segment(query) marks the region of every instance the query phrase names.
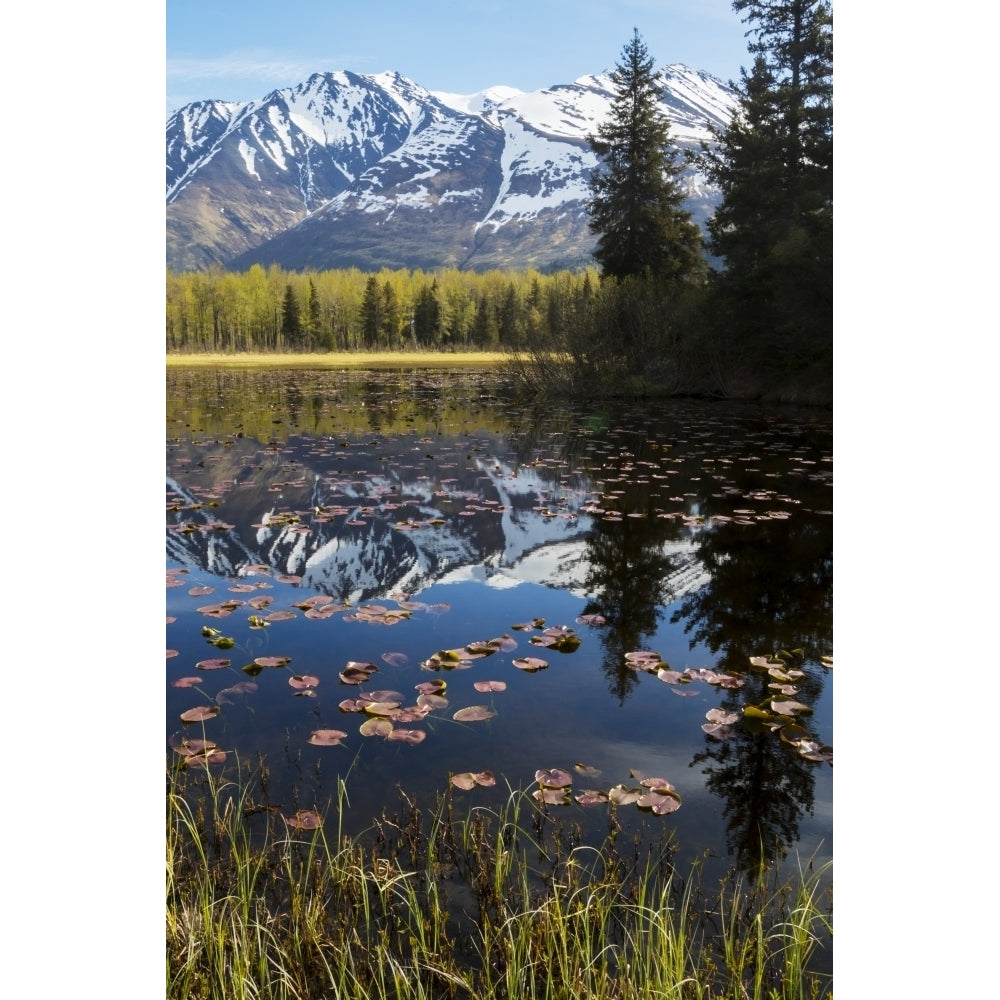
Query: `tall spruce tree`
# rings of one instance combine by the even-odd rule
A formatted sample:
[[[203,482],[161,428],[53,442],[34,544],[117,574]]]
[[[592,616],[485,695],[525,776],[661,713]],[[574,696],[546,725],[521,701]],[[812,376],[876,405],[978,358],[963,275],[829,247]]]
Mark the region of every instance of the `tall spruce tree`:
[[[290,348],[298,348],[301,344],[303,337],[303,329],[299,307],[292,284],[287,282],[282,306],[281,323],[281,332]]]
[[[677,178],[682,169],[669,136],[669,122],[658,106],[664,87],[661,73],[653,69],[653,61],[637,29],[623,48],[620,61],[610,75],[616,89],[609,116],[587,140],[600,162],[590,179],[589,226],[599,236],[594,255],[603,275],[615,277],[650,276],[672,284],[703,276],[705,269],[700,232],[683,206],[684,194]]]
[[[714,132],[715,149],[704,147],[698,161],[722,190],[723,200],[709,224],[711,250],[726,263],[720,280],[719,315],[746,340],[758,369],[770,376],[788,376],[809,367],[828,364],[832,348],[832,13],[828,0],[734,0],[733,9],[744,16],[754,62],[737,83],[738,107],[728,127]]]

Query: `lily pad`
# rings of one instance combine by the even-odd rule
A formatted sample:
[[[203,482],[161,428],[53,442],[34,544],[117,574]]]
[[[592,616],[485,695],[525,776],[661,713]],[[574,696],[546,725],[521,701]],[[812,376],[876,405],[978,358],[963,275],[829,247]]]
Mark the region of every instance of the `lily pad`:
[[[374,716],[390,718],[397,714],[401,703],[397,701],[368,701],[362,699],[364,712],[370,715]]]
[[[635,803],[643,794],[642,789],[636,788],[627,788],[624,784],[619,784],[610,789],[608,794],[609,800],[619,805],[625,805]]]
[[[218,704],[234,704],[237,700],[236,696],[257,692],[258,686],[254,681],[243,681],[235,684],[218,692],[215,699]]]
[[[257,666],[265,668],[280,668],[288,665],[291,661],[291,657],[285,656],[262,656],[254,658],[253,663]]]
[[[414,744],[422,742],[426,737],[427,733],[423,730],[407,729],[396,728],[392,730],[387,736],[387,740],[408,742]]]
[[[220,708],[215,704],[210,706],[198,706],[181,713],[180,718],[182,722],[188,723],[203,722],[215,717],[220,712]]]
[[[739,721],[740,717],[740,713],[730,712],[726,712],[721,709],[715,708],[706,712],[706,719],[711,723],[726,725],[730,725]]]
[[[177,688],[189,688],[194,686],[203,682],[203,678],[197,677],[182,677],[171,682],[171,686]]]
[[[294,675],[289,678],[288,684],[298,690],[316,688],[320,682],[319,678],[312,675]]]
[[[385,718],[373,716],[365,721],[359,728],[360,734],[367,737],[376,736],[388,736],[394,728],[392,722]]]
[[[547,668],[549,666],[548,662],[542,659],[534,657],[522,657],[513,659],[512,662],[515,667],[526,672],[535,672],[539,670]]]
[[[584,790],[572,796],[576,802],[583,806],[589,806],[609,802],[609,793],[598,790]]]
[[[779,715],[790,716],[801,714],[811,714],[813,709],[809,706],[794,700],[784,700],[782,701],[772,700],[771,705],[772,710]]]
[[[294,829],[303,830],[313,830],[319,828],[322,824],[322,817],[316,812],[312,810],[299,810],[291,817],[286,817],[287,824]]]
[[[376,664],[364,662],[349,661],[342,672],[339,675],[341,682],[348,685],[359,685],[367,681],[371,674],[377,672]]]
[[[482,680],[474,682],[473,686],[476,691],[483,692],[501,692],[506,690],[507,686],[505,682],[493,680]]]
[[[342,740],[347,737],[348,733],[335,729],[321,729],[312,732],[307,742],[314,745],[321,746],[337,746],[342,745]]]
[[[540,769],[535,772],[535,779],[542,787],[549,788],[566,788],[572,784],[572,777],[567,770],[559,768],[552,769]]]
[[[433,711],[446,708],[451,704],[448,699],[442,695],[430,694],[420,694],[417,699],[417,705],[421,707],[425,707]]]
[[[478,705],[461,709],[454,713],[453,719],[458,722],[464,722],[483,721],[494,717],[497,713],[493,711],[486,706]]]
[[[485,787],[491,787],[495,785],[495,778],[491,771],[485,771],[483,772],[465,772],[452,775],[450,779],[452,785],[463,790],[470,790],[478,785]]]
[[[557,788],[541,787],[532,792],[532,797],[539,802],[548,805],[566,805],[570,804],[571,800],[568,790]]]
[[[833,751],[832,747],[809,741],[801,741],[798,746],[798,752],[800,756],[807,760],[815,762],[828,762],[832,763],[833,757]]]

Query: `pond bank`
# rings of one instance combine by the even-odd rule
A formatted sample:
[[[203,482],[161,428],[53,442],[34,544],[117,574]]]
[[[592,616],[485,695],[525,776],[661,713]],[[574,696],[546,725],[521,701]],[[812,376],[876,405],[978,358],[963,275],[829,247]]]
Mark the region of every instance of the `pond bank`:
[[[230,354],[216,353],[166,354],[167,367],[297,368],[322,369],[363,368],[393,368],[411,366],[443,368],[455,367],[470,368],[498,366],[509,358],[503,352],[480,352],[408,351],[404,352],[344,352],[301,354],[279,353],[252,353]]]

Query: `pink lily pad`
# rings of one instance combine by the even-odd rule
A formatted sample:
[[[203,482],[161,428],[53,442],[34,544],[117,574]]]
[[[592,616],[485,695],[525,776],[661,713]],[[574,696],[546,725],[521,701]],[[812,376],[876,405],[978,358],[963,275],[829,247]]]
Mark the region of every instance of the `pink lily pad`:
[[[195,668],[200,670],[207,671],[226,668],[231,665],[231,660],[220,658],[212,658],[197,662]]]
[[[526,672],[535,672],[539,670],[547,668],[549,666],[548,662],[543,659],[532,657],[513,658],[512,662],[515,667]]]
[[[186,723],[203,722],[215,717],[221,711],[216,704],[211,706],[198,706],[181,713],[180,720]]]
[[[455,721],[462,722],[483,721],[494,717],[497,713],[491,710],[486,706],[469,706],[454,713],[453,718]]]
[[[312,732],[307,742],[314,745],[321,746],[338,746],[342,744],[342,740],[347,737],[348,733],[335,729],[321,729]]]
[[[452,775],[450,780],[452,785],[463,790],[470,790],[478,785],[484,787],[491,787],[495,785],[495,778],[491,771],[485,771],[483,772],[468,772]]]
[[[618,805],[625,805],[637,802],[643,793],[641,789],[633,788],[628,788],[622,784],[618,784],[611,789],[608,794],[610,800]]]
[[[294,675],[289,678],[288,684],[296,689],[300,690],[309,688],[309,689],[317,687],[319,683],[319,678],[312,675]]]
[[[576,802],[583,806],[589,806],[609,802],[609,793],[598,790],[584,790],[573,796]]]
[[[740,717],[740,713],[730,712],[726,712],[720,709],[716,708],[706,712],[706,719],[711,723],[726,725],[730,725],[739,721]]]
[[[291,817],[286,817],[286,821],[290,827],[300,830],[311,830],[319,828],[322,824],[322,818],[318,813],[312,810],[299,810]]]
[[[388,736],[394,728],[392,722],[385,718],[374,716],[365,721],[359,728],[361,735],[368,737],[380,735],[381,736]]]
[[[572,783],[572,777],[567,770],[559,768],[552,769],[540,769],[535,772],[535,780],[544,787],[551,788],[564,788],[569,787]]]
[[[548,805],[568,805],[571,800],[569,794],[565,789],[541,787],[532,792],[532,797],[539,802]]]
[[[185,757],[184,761],[185,767],[192,767],[199,766],[206,767],[212,764],[219,764],[224,763],[227,758],[227,754],[223,751],[216,749],[207,749],[203,752],[189,755]]]
[[[197,677],[183,677],[173,681],[170,686],[177,688],[189,688],[194,686],[203,682],[203,678]]]
[[[283,656],[262,656],[254,658],[253,663],[257,666],[267,668],[280,668],[288,665],[291,661],[291,657]]]
[[[639,797],[636,802],[637,806],[642,809],[648,809],[656,815],[664,815],[677,811],[681,805],[680,797],[672,793],[655,789],[653,791]]]
[[[500,692],[506,690],[507,685],[504,681],[486,680],[474,682],[473,686],[476,691],[483,692]]]
[[[414,744],[422,742],[426,737],[426,732],[422,730],[404,729],[393,729],[387,736],[388,740],[409,742]]]

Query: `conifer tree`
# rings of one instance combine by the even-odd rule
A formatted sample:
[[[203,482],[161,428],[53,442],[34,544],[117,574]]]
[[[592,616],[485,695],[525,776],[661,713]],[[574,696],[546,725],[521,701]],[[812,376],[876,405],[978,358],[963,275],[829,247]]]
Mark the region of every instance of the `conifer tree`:
[[[832,345],[832,13],[828,0],[734,0],[733,9],[744,15],[754,62],[737,83],[738,107],[728,127],[714,131],[715,149],[704,147],[698,161],[722,190],[723,200],[709,224],[711,250],[726,263],[720,283],[720,305],[730,320],[737,318],[740,330],[770,371],[788,372],[828,360]]]
[[[590,229],[599,236],[594,254],[603,275],[615,277],[650,276],[672,283],[699,277],[705,273],[700,231],[682,205],[685,196],[677,178],[682,169],[669,136],[669,122],[658,106],[664,86],[661,72],[654,71],[653,62],[636,28],[632,38],[623,48],[620,61],[610,75],[616,89],[609,117],[587,141],[601,162],[590,178]]]
[[[438,285],[435,277],[430,286],[426,285],[422,286],[416,300],[413,311],[413,333],[418,343],[423,346],[436,343],[440,340],[441,332],[441,307],[438,295]]]
[[[310,338],[314,341],[321,340],[321,311],[318,293],[314,280],[310,276],[309,281],[308,318],[308,331]]]
[[[287,283],[282,307],[281,330],[287,344],[294,348],[298,347],[302,341],[303,331],[299,306],[291,283]]]
[[[364,291],[361,307],[361,323],[363,343],[369,349],[378,347],[380,330],[382,326],[384,310],[383,305],[383,299],[376,275],[370,275],[367,280]]]

